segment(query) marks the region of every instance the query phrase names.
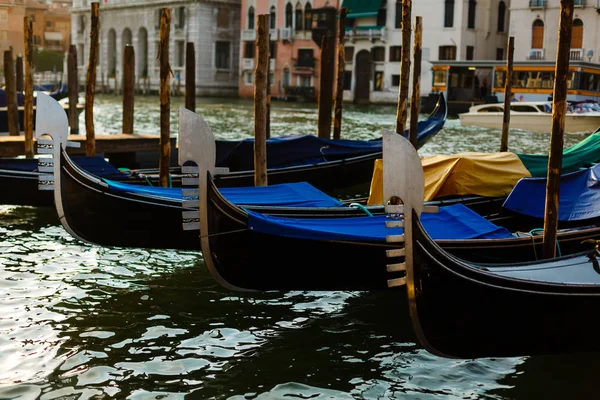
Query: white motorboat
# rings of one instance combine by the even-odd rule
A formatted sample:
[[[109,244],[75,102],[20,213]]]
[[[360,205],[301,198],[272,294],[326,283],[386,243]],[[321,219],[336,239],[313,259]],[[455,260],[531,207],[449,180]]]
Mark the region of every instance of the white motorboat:
[[[552,101],[512,101],[510,105],[510,129],[521,129],[538,133],[549,133],[551,129],[552,113]],[[569,102],[567,113],[565,117],[565,133],[594,132],[600,125],[600,104],[591,101]],[[493,129],[502,129],[504,110],[504,103],[493,103],[471,106],[468,113],[460,113],[459,118],[463,126],[475,126]]]

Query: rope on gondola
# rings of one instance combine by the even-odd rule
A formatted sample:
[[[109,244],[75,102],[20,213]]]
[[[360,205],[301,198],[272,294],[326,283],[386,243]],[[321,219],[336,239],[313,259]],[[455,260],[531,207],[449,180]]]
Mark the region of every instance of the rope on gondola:
[[[373,216],[373,214],[363,205],[359,203],[351,203],[350,202],[349,207],[358,208],[362,210],[369,216]]]
[[[244,228],[242,229],[225,232],[216,233],[210,234],[200,235],[199,237],[201,238],[219,236],[228,234],[239,233],[248,230],[252,230],[249,228]]]

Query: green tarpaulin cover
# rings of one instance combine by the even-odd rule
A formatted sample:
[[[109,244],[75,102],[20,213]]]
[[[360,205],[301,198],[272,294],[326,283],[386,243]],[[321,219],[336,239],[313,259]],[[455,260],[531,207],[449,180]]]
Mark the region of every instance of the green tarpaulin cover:
[[[564,174],[576,171],[582,168],[587,168],[595,164],[600,162],[600,131],[597,131],[577,144],[569,147],[563,151],[562,169],[560,174]],[[521,154],[517,153],[517,155],[525,166],[530,172],[533,177],[547,177],[548,155],[541,155]]]

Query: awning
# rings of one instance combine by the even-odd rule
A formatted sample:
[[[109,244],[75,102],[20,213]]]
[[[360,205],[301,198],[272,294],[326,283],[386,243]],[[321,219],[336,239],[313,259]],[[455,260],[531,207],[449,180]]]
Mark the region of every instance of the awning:
[[[63,40],[63,36],[61,32],[44,32],[44,38],[45,40],[56,41],[61,41]]]
[[[342,8],[347,8],[348,10],[347,18],[353,18],[370,17],[377,16],[379,10],[381,6],[382,0],[343,0],[342,4]]]

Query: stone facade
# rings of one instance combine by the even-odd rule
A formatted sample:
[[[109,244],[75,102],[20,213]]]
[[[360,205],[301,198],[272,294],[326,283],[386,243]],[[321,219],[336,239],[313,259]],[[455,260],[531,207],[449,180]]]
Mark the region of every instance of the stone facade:
[[[97,86],[106,90],[120,90],[122,74],[123,47],[127,44],[133,45],[136,59],[136,88],[142,92],[158,92],[160,82],[158,57],[160,8],[166,7],[172,8],[172,18],[170,28],[169,59],[173,74],[172,85],[173,91],[179,88],[183,93],[185,82],[185,54],[186,42],[194,42],[196,58],[196,94],[208,96],[238,96],[239,45],[240,41],[240,0],[208,0],[202,1],[182,0],[178,1],[106,0],[100,3],[100,33],[99,62],[97,74]],[[72,11],[72,31],[73,43],[77,45],[80,74],[80,82],[85,82],[86,67],[89,53],[90,11],[90,0],[75,0]]]

